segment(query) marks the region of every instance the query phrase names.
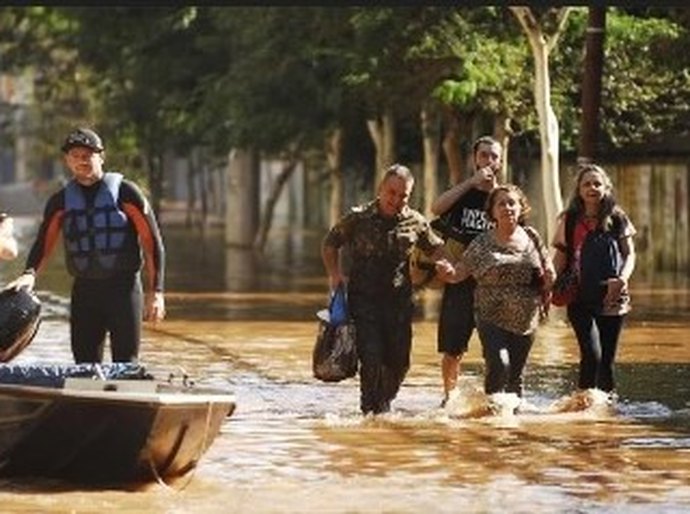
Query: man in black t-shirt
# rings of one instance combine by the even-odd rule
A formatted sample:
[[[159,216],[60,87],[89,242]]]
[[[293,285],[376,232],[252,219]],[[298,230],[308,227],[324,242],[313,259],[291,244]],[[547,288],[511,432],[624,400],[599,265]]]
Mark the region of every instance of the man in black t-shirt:
[[[499,182],[503,150],[500,143],[487,135],[477,139],[473,146],[473,159],[475,171],[471,177],[457,183],[438,197],[432,205],[432,212],[438,216],[447,215],[465,247],[479,234],[490,228],[491,223],[485,210],[486,200],[490,192]],[[474,314],[474,279],[470,278],[456,284],[448,284],[444,286],[438,326],[437,343],[438,352],[443,354],[441,363],[444,395],[441,407],[445,406],[456,386],[462,357],[467,350],[470,337],[475,327]]]

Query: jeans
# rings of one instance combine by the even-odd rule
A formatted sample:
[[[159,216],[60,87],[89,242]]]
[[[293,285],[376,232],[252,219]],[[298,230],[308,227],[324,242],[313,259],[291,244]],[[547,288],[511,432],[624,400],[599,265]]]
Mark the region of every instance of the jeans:
[[[482,345],[484,361],[486,367],[484,384],[485,394],[491,394],[499,392],[515,393],[521,397],[523,384],[523,372],[534,338],[534,334],[516,334],[503,329],[489,322],[477,320],[477,329]]]
[[[606,316],[598,314],[596,310],[579,303],[573,303],[568,306],[567,315],[577,338],[580,351],[580,364],[578,384],[579,389],[597,388],[606,392],[611,392],[615,389],[614,370],[614,362],[619,339],[625,316],[623,315]]]

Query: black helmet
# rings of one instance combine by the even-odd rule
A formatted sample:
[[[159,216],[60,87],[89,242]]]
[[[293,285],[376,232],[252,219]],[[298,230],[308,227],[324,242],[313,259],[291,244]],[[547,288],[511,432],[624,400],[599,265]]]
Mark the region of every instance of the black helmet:
[[[78,128],[71,132],[67,137],[61,148],[63,153],[67,153],[71,148],[79,146],[88,148],[96,152],[102,152],[104,148],[102,141],[96,132],[87,128]]]

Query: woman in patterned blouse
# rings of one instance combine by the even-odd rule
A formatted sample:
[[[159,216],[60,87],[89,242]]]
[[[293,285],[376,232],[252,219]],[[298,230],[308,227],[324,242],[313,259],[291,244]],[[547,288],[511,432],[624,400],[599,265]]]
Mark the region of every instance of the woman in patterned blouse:
[[[452,282],[462,280],[471,274],[477,282],[475,293],[475,316],[486,367],[484,386],[486,395],[498,393],[515,393],[519,398],[522,394],[523,372],[539,321],[545,291],[549,291],[555,277],[555,271],[547,250],[535,229],[524,224],[530,209],[526,196],[516,185],[507,184],[496,187],[487,198],[487,212],[494,225],[492,229],[476,237],[468,247],[461,260],[453,265],[446,263],[440,265],[439,274]]]

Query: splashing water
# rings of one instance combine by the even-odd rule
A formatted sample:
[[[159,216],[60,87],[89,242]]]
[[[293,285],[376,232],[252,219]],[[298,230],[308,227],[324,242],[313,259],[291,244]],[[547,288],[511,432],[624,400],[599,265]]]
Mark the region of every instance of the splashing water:
[[[491,414],[489,400],[480,387],[467,380],[460,379],[456,388],[450,391],[447,399],[443,408],[448,417],[469,418],[483,417]]]
[[[568,396],[556,400],[547,410],[547,412],[559,413],[585,411],[605,415],[611,413],[615,398],[612,394],[606,392],[598,389],[587,389],[577,391]]]

